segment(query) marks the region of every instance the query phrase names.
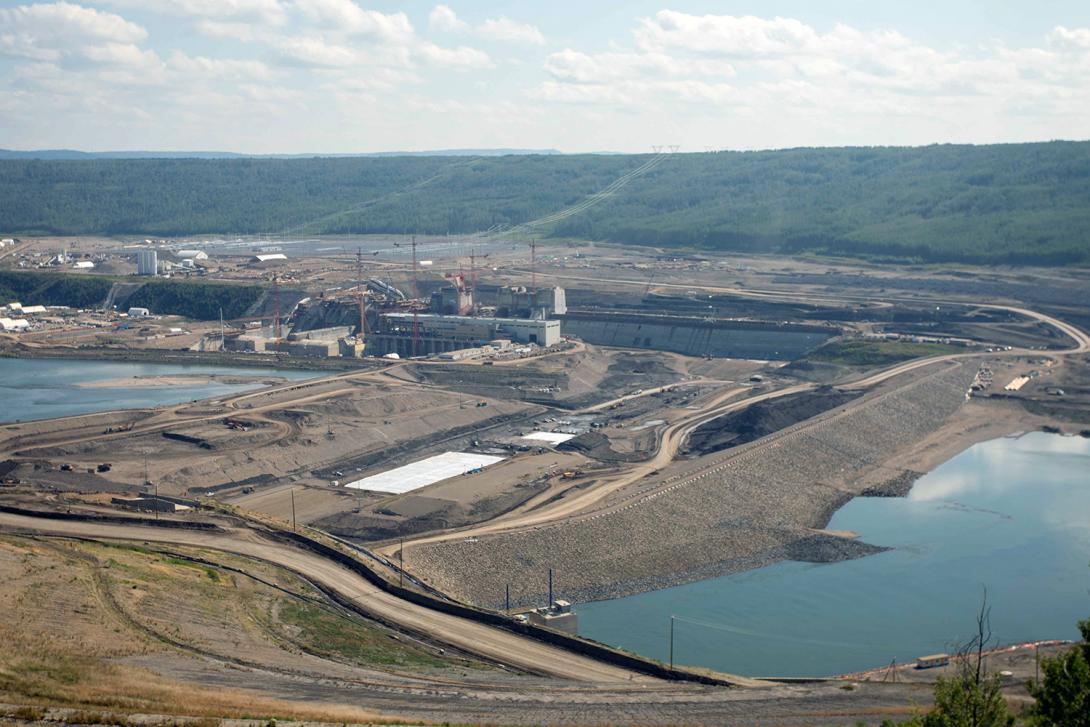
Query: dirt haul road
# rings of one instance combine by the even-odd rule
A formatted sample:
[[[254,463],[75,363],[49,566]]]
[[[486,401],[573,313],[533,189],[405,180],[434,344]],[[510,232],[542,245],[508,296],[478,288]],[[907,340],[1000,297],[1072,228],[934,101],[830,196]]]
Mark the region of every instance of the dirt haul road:
[[[699,290],[765,300],[818,303],[822,304],[839,303],[849,300],[888,305],[893,302],[920,303],[922,299],[884,295],[881,300],[868,295],[840,294],[833,296],[826,296],[771,289],[751,289],[695,283],[657,283],[654,287],[688,290]],[[1010,312],[1040,321],[1059,330],[1075,342],[1076,347],[1060,351],[1033,351],[1039,355],[1064,355],[1090,352],[1090,335],[1080,329],[1057,318],[1024,307],[989,303],[975,303],[967,301],[927,298],[927,302]],[[536,272],[537,277],[551,278],[566,281],[575,281],[597,283],[607,283],[644,289],[647,281],[625,279],[564,275]],[[527,274],[531,272],[517,269],[509,272]]]
[[[529,528],[569,517],[585,511],[611,494],[662,468],[674,459],[678,449],[693,430],[709,421],[759,402],[791,395],[816,388],[815,384],[799,384],[724,404],[722,400],[731,398],[745,389],[731,389],[712,400],[704,410],[673,424],[665,430],[654,458],[628,469],[623,475],[611,479],[598,486],[531,512],[522,512],[468,529],[433,534],[405,541],[404,545],[409,546],[448,541]],[[940,355],[901,363],[841,385],[845,389],[864,389],[916,370],[941,363],[986,356],[1015,356],[1031,354],[1041,355],[1039,351],[1014,349],[1003,352],[976,352]],[[1075,347],[1046,353],[1053,356],[1085,353],[1090,350],[1090,335],[1063,321],[1028,309],[998,305],[986,306],[1018,313],[1039,320],[1055,327],[1073,340]],[[390,545],[379,550],[388,554],[394,552],[398,546]]]
[[[0,528],[86,538],[179,544],[213,549],[259,559],[291,570],[343,596],[380,620],[396,624],[412,632],[423,634],[456,648],[527,672],[582,682],[632,685],[634,689],[653,684],[669,688],[669,683],[551,646],[503,630],[428,609],[402,600],[376,587],[358,575],[325,558],[301,549],[267,540],[251,530],[231,529],[224,533],[88,522],[54,520],[0,512]]]

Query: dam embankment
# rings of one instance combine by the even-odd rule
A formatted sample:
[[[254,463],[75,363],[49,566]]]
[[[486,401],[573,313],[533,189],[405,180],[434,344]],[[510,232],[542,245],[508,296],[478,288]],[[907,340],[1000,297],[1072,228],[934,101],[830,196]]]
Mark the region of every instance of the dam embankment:
[[[506,586],[510,585],[512,605],[543,604],[548,570],[554,568],[556,596],[577,602],[615,598],[759,567],[783,560],[827,562],[868,555],[881,549],[856,541],[814,531],[825,526],[835,511],[860,492],[859,478],[892,451],[923,438],[962,405],[976,368],[969,364],[937,364],[903,382],[749,444],[695,460],[662,483],[664,487],[629,502],[583,516],[527,530],[407,547],[406,566],[436,587],[480,605],[501,607]]]

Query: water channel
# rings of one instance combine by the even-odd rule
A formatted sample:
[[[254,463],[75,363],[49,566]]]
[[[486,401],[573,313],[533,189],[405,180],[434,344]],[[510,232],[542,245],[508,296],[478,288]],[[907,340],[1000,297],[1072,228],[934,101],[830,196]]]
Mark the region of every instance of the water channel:
[[[950,649],[971,635],[986,586],[995,637],[1006,645],[1041,639],[1078,638],[1076,620],[1090,616],[1090,439],[1037,432],[977,444],[918,480],[907,498],[856,498],[836,513],[828,528],[858,532],[864,541],[892,549],[863,559],[830,564],[786,562],[753,571],[578,607],[581,634],[661,660],[668,660],[670,621],[674,615],[674,657],[677,663],[703,666],[741,675],[818,676],[859,671]]]
[[[116,409],[150,407],[231,394],[261,387],[260,378],[298,380],[322,375],[309,371],[199,365],[186,365],[52,359],[0,359],[0,423],[34,420]],[[193,376],[193,382],[167,383],[147,382],[148,377]],[[226,383],[214,380],[201,380],[206,375],[253,378],[251,383]],[[96,382],[119,383],[115,386],[87,386]],[[123,383],[135,377],[142,377],[139,385]]]

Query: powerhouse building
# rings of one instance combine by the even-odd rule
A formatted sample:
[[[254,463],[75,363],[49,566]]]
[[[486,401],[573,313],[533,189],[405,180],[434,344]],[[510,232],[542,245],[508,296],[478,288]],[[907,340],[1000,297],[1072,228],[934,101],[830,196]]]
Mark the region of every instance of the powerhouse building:
[[[495,340],[507,340],[521,344],[535,344],[543,348],[560,343],[560,322],[555,320],[538,320],[488,317],[448,316],[423,313],[415,314],[417,343],[415,353],[413,349],[414,329],[414,313],[387,313],[380,316],[378,330],[367,335],[367,349],[369,354],[380,355],[395,353],[402,357],[429,355],[483,346]]]

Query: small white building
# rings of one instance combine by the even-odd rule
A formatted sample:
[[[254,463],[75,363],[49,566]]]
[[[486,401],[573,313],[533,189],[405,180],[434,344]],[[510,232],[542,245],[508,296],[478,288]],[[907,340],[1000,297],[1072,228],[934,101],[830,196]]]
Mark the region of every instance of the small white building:
[[[35,305],[33,306],[20,306],[20,312],[24,315],[38,315],[47,313],[47,307],[40,305]]]
[[[205,251],[191,249],[177,251],[176,256],[182,260],[208,260],[208,255]]]
[[[259,254],[252,257],[250,261],[252,263],[265,264],[275,264],[287,261],[287,257],[282,253],[273,253],[269,254]]]
[[[151,316],[150,310],[148,308],[140,307],[132,307],[128,309],[128,316],[132,318],[145,318]]]
[[[86,270],[95,268],[95,263],[91,261],[85,261],[77,261],[73,267],[76,269]]]

